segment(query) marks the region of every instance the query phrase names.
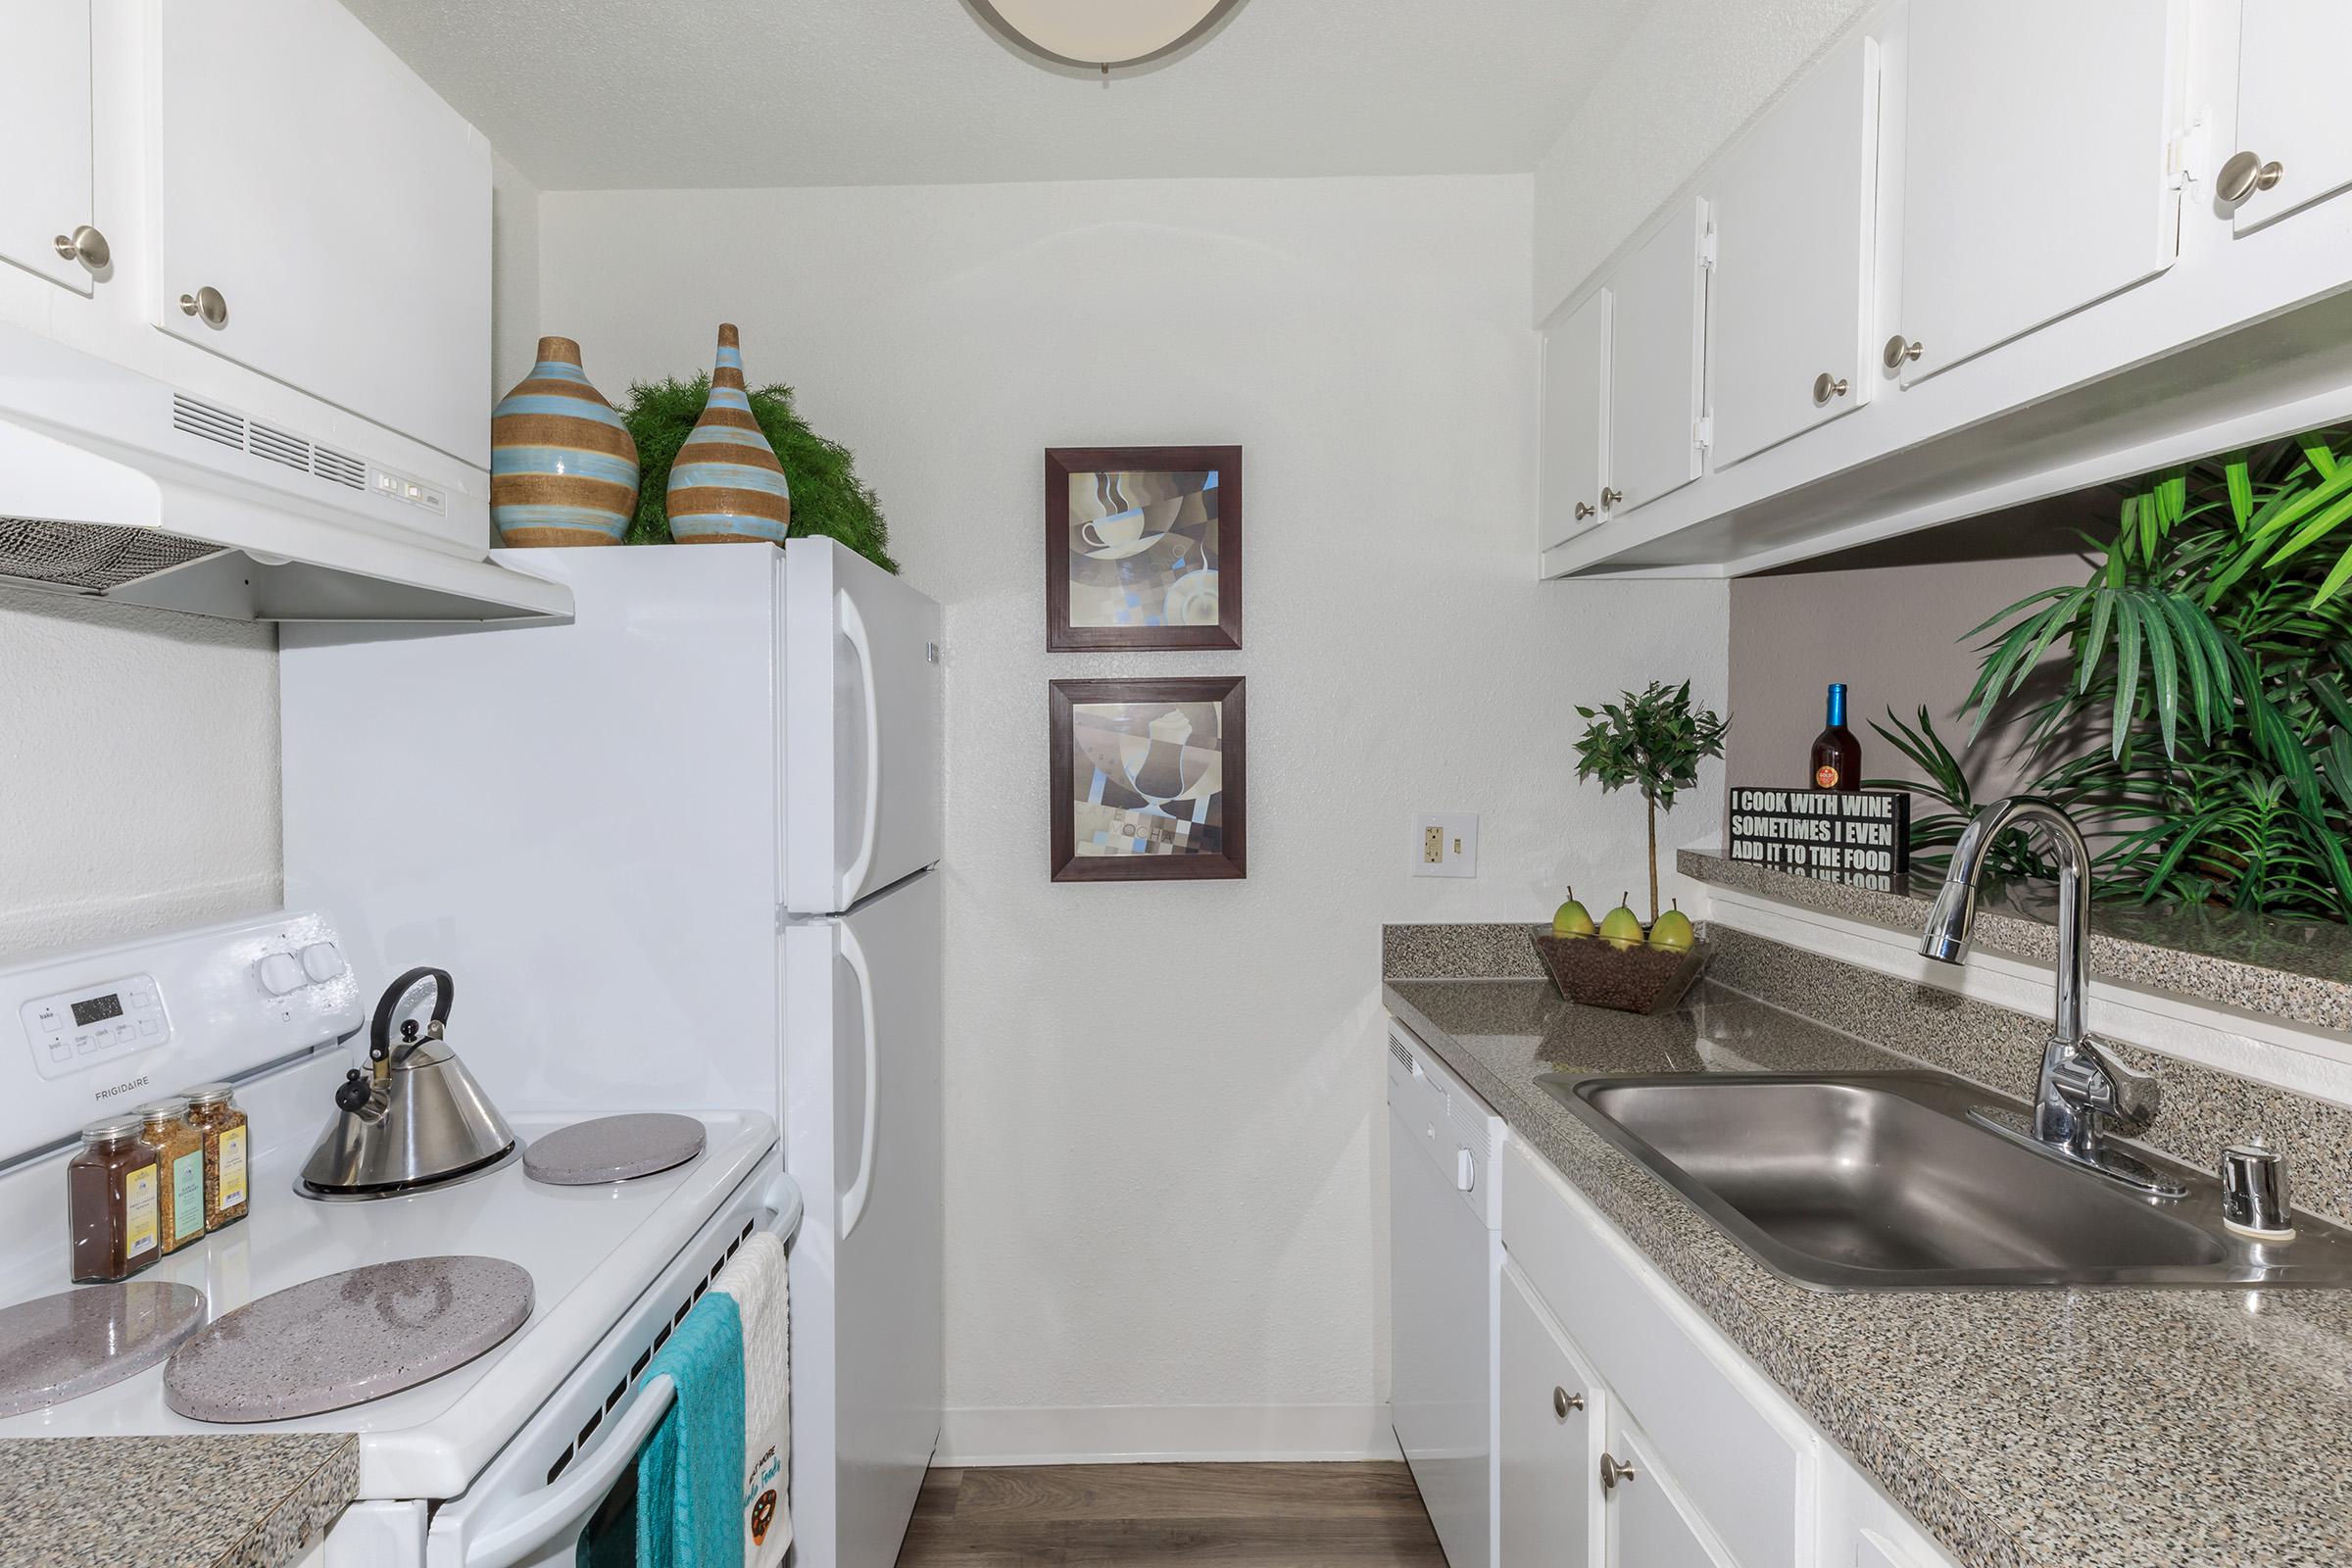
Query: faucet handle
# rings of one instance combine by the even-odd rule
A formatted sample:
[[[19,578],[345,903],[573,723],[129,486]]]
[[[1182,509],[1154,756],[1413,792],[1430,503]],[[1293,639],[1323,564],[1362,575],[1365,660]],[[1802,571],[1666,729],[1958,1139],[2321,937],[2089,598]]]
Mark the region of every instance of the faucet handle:
[[[2127,1137],[2140,1134],[2153,1122],[2161,1101],[2161,1085],[2155,1076],[2125,1065],[2087,1034],[2068,1047],[2063,1057],[2048,1072],[2049,1087],[2079,1112],[2103,1118],[2110,1129]]]

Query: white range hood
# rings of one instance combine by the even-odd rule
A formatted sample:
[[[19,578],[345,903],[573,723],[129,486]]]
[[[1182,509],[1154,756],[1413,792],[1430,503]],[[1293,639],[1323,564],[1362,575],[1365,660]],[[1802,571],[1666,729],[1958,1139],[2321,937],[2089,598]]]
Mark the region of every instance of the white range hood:
[[[22,329],[0,325],[0,581],[227,618],[290,621],[525,622],[568,618],[573,604],[568,589],[448,547],[404,538],[381,517],[401,480],[364,455],[332,448]]]

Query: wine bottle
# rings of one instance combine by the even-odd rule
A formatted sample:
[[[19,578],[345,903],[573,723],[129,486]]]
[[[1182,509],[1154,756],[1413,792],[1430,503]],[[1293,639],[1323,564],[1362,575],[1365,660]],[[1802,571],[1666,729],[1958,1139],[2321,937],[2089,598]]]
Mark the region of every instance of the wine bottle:
[[[1856,791],[1860,789],[1860,749],[1858,741],[1846,726],[1847,686],[1835,682],[1828,687],[1827,726],[1813,743],[1811,753],[1812,785],[1816,790]]]

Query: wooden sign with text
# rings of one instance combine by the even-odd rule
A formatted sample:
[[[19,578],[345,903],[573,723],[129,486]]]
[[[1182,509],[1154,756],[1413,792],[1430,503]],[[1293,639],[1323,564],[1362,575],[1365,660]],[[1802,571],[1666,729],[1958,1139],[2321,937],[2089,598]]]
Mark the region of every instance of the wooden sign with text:
[[[1732,860],[1889,891],[1908,866],[1909,793],[1898,791],[1850,792],[1735,787],[1730,790],[1729,854]]]

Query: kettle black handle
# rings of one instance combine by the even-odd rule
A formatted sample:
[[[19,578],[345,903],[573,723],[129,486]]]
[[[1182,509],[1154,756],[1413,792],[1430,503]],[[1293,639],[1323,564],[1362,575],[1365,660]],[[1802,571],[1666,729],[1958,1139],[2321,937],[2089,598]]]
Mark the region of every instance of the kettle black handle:
[[[429,979],[435,983],[435,1002],[430,1020],[432,1034],[439,1037],[449,1017],[454,998],[454,981],[446,970],[431,966],[418,966],[408,971],[394,981],[379,1000],[370,1025],[369,1060],[380,1063],[389,1059],[391,1053],[391,1022],[397,1004],[418,982]]]

